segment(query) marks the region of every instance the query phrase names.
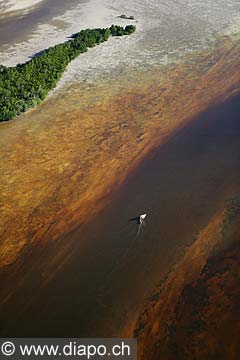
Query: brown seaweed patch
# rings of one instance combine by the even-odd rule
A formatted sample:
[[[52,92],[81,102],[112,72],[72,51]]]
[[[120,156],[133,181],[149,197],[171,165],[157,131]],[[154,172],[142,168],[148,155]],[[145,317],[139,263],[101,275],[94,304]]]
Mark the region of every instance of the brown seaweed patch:
[[[210,221],[208,226],[202,231],[194,243],[186,252],[184,256],[165,279],[148,304],[139,320],[135,335],[139,336],[140,348],[140,358],[147,359],[163,358],[170,359],[182,358],[187,359],[204,359],[208,358],[215,359],[238,359],[240,352],[238,337],[238,331],[240,318],[239,313],[239,261],[240,257],[239,208],[239,201],[233,199],[224,211],[220,212]]]

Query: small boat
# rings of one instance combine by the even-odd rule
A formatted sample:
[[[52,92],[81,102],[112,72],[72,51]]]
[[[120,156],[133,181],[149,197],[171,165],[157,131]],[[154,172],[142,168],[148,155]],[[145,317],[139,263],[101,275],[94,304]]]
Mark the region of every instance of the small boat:
[[[139,216],[139,224],[142,224],[143,223],[145,218],[146,218],[147,214],[143,214]]]

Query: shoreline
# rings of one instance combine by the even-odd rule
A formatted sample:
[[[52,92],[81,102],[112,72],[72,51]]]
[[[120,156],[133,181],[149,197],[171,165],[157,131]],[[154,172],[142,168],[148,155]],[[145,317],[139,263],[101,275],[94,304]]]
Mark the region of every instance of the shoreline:
[[[3,90],[3,108],[0,117],[1,122],[10,120],[18,115],[25,113],[27,109],[34,108],[42,102],[57,85],[68,65],[73,60],[77,58],[82,54],[87,52],[88,48],[92,48],[105,42],[111,37],[125,37],[134,33],[137,28],[133,25],[127,25],[126,28],[112,25],[110,28],[94,29],[88,29],[71,35],[68,41],[49,48],[34,56],[30,61],[14,67],[2,67],[1,80],[2,86],[5,92]],[[33,82],[30,86],[29,79],[31,78]]]
[[[240,32],[240,22],[237,16],[234,23],[229,23],[229,19],[222,23],[222,28],[217,24],[214,29],[209,28],[209,34],[204,27],[205,25],[199,22],[199,26],[201,30],[200,34],[195,33],[197,29],[193,32],[193,39],[190,38],[185,40],[181,38],[174,40],[171,33],[167,35],[171,28],[160,17],[160,23],[162,35],[163,46],[158,48],[154,43],[152,55],[148,49],[143,50],[143,46],[147,47],[147,39],[151,34],[157,23],[155,17],[152,25],[149,24],[149,16],[144,4],[139,0],[138,9],[131,2],[126,6],[124,2],[108,1],[90,0],[86,3],[80,3],[74,9],[68,10],[62,15],[53,17],[49,23],[41,23],[32,34],[28,34],[28,38],[22,42],[14,44],[0,54],[0,64],[7,66],[13,66],[19,63],[25,62],[34,54],[46,48],[50,47],[68,40],[68,36],[81,30],[87,28],[108,27],[113,23],[117,25],[124,26],[128,24],[128,20],[119,18],[119,15],[124,12],[135,17],[131,24],[137,25],[137,30],[133,37],[124,41],[112,39],[98,49],[91,50],[80,59],[75,59],[68,67],[57,87],[55,91],[61,88],[66,84],[76,83],[81,80],[88,81],[95,81],[96,78],[107,73],[118,71],[123,71],[126,67],[136,69],[139,67],[151,69],[152,66],[159,65],[166,65],[183,61],[186,55],[203,51],[215,47],[215,42],[220,37],[225,35],[230,36]],[[59,23],[63,25],[60,28],[53,23]],[[148,10],[151,15],[154,7]],[[152,6],[157,6],[157,2]],[[219,16],[219,21],[223,19]]]
[[[64,15],[57,16],[52,19],[52,21],[59,21],[66,24],[64,28],[60,30],[53,25],[45,24],[43,23],[38,26],[37,30],[33,32],[28,40],[21,43],[13,44],[7,51],[3,51],[0,55],[0,64],[7,66],[14,66],[20,63],[24,63],[33,55],[41,51],[42,50],[64,42],[68,40],[70,35],[71,35],[87,28],[103,28],[111,26],[113,22],[117,25],[127,25],[127,21],[117,18],[117,12],[111,9],[111,7],[104,6],[97,0],[90,0],[86,3],[81,3],[74,9],[66,11]],[[133,24],[137,24],[134,20]]]

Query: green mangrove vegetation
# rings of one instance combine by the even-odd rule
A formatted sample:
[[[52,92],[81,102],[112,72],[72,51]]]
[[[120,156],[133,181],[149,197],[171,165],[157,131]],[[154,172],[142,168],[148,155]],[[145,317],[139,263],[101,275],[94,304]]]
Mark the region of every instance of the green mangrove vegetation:
[[[120,26],[113,25],[109,28],[101,29],[86,29],[72,35],[71,39],[65,42],[44,50],[37,54],[30,60],[26,63],[20,64],[14,67],[8,67],[0,65],[0,121],[6,121],[11,119],[30,108],[35,106],[44,100],[50,90],[54,88],[61,77],[68,64],[80,54],[86,52],[89,48],[108,40],[110,36],[117,36],[128,35],[134,32],[137,28],[133,25],[129,25],[124,28]]]
[[[120,15],[119,17],[123,19],[134,20],[134,16],[130,15],[132,16],[128,16],[124,14]]]

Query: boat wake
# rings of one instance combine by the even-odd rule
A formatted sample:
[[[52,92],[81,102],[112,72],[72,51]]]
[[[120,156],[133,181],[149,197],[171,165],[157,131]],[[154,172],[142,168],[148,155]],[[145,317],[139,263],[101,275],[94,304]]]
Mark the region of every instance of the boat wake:
[[[143,225],[145,228],[146,224],[144,220],[145,219],[147,215],[145,214],[144,214],[137,217],[131,219],[128,221],[134,222],[138,224],[138,228],[137,232],[134,237],[132,241],[129,245],[120,256],[118,260],[114,263],[112,268],[108,273],[104,279],[104,280],[101,286],[100,287],[100,292],[102,292],[103,293],[108,282],[108,281],[114,272],[122,266],[129,255],[137,240],[141,232]]]

